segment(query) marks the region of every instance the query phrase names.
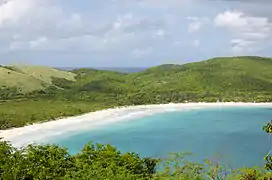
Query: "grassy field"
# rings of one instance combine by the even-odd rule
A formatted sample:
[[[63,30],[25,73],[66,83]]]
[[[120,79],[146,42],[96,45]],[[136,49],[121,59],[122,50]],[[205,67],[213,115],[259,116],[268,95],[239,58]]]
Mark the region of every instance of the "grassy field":
[[[75,74],[71,73],[72,72],[63,71],[47,67],[35,66],[3,66],[1,67],[0,68],[0,88],[16,88],[21,92],[25,93],[46,88],[52,85],[52,78],[60,78],[65,79],[71,81],[75,81]]]
[[[40,89],[44,88],[43,82],[39,80],[34,77],[30,76],[26,74],[23,74],[19,72],[8,69],[1,67],[0,68],[0,87],[5,88],[12,87],[16,87],[22,92],[29,92]]]
[[[32,76],[35,78],[47,83],[51,83],[52,82],[52,78],[51,77],[61,78],[66,79],[71,81],[75,81],[75,74],[74,74],[70,72],[60,70],[52,68],[41,66],[15,66],[16,68],[17,69],[23,73],[28,74],[26,75]]]

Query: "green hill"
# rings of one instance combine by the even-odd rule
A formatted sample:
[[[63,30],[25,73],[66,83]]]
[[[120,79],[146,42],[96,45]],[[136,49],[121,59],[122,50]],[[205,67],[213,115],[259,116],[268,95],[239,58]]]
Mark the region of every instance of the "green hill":
[[[47,67],[35,66],[1,66],[0,69],[0,89],[11,88],[17,88],[19,91],[24,93],[44,89],[52,85],[53,78],[59,78],[66,79],[70,81],[75,81],[75,74],[68,72],[55,69]]]
[[[32,76],[26,75],[28,74],[21,73],[17,71],[9,69],[2,67],[0,67],[0,87],[3,88],[11,88],[15,87],[24,92],[28,92],[36,90],[41,89],[44,87],[43,82],[39,80]]]
[[[141,72],[129,74],[110,71],[90,69],[78,69],[68,72],[45,67],[0,67],[0,86],[3,86],[0,90],[0,129],[21,126],[30,123],[85,113],[91,111],[119,106],[147,104],[152,104],[192,102],[214,102],[218,101],[253,102],[272,102],[272,59],[259,57],[233,57],[229,58],[221,57],[199,62],[190,63],[182,65],[176,65],[170,64],[154,67]],[[24,93],[16,93],[16,89],[11,87],[15,87]]]
[[[225,92],[232,91],[255,91],[272,92],[272,59],[256,57],[234,57],[230,58],[216,58],[205,61],[190,63],[183,65],[164,65],[148,69],[145,71],[130,75],[135,79],[137,79],[137,84],[140,84],[141,87],[162,89],[167,88],[168,90],[177,89],[184,91],[206,91],[217,92],[221,91]]]
[[[21,92],[30,92],[34,90],[44,89],[50,86],[60,87],[70,91],[76,96],[80,93],[84,92],[88,94],[95,93],[107,95],[114,94],[124,95],[142,92],[155,92],[161,94],[172,92],[185,92],[191,94],[222,94],[226,95],[231,94],[240,94],[246,92],[253,94],[261,92],[265,94],[272,92],[272,62],[271,58],[253,57],[221,57],[199,62],[190,63],[182,65],[167,64],[151,68],[141,72],[129,74],[102,70],[88,69],[78,69],[68,72],[46,67],[34,66],[24,66],[2,67],[0,70],[0,86],[5,87],[16,87],[23,90]]]
[[[130,104],[156,103],[165,102],[203,101],[215,101],[218,99],[229,101],[257,101],[261,99],[271,101],[272,83],[272,61],[270,58],[254,57],[235,57],[227,58],[221,57],[199,62],[190,63],[182,65],[167,64],[155,67],[136,73],[129,74],[91,69],[78,69],[71,72],[77,74],[75,82],[70,84],[69,90],[65,92],[76,99],[79,98],[82,100],[96,100],[113,99],[114,102]]]
[[[70,72],[60,70],[52,68],[41,66],[16,66],[17,69],[23,73],[24,73],[31,76],[35,77],[35,78],[47,83],[51,83],[52,81],[52,77],[67,79],[67,80],[74,81],[75,79],[75,74],[74,74]]]

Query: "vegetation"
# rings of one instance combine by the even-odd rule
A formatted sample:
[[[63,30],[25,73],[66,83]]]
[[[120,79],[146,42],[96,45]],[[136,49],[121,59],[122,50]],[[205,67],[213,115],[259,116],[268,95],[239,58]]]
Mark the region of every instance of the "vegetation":
[[[41,89],[43,86],[42,81],[40,81],[31,76],[29,76],[13,70],[1,67],[0,68],[0,85],[1,89],[10,88],[15,88],[20,92],[32,91],[34,90]]]
[[[62,101],[54,100],[56,101],[48,100],[49,101],[43,100],[15,100],[6,102],[0,104],[0,129],[3,129],[28,125],[35,122],[39,122],[53,120],[63,117],[72,116],[77,114],[81,114],[86,112],[98,110],[102,108],[109,108],[106,106],[82,101],[80,102],[74,103],[70,101],[65,101],[67,102]]]
[[[75,74],[74,74],[70,72],[63,71],[52,68],[35,66],[0,66],[0,92],[2,88],[3,89],[12,88],[16,88],[18,92],[25,93],[43,89],[47,88],[50,86],[52,86],[52,82],[53,78],[61,78],[66,80],[73,81],[75,80]]]
[[[80,180],[100,179],[107,180],[117,179],[122,180],[173,180],[179,179],[184,180],[266,180],[272,179],[272,172],[257,167],[253,168],[233,169],[220,166],[219,162],[215,162],[208,160],[205,165],[186,161],[185,154],[172,154],[168,159],[158,159],[147,157],[141,158],[137,153],[129,152],[123,154],[113,146],[89,143],[77,155],[70,155],[67,150],[56,145],[29,145],[20,149],[15,148],[5,141],[0,141],[0,179],[15,180],[53,179]],[[268,170],[272,170],[271,154],[265,157],[268,163],[264,166]],[[263,129],[267,132],[271,134],[272,121]],[[157,169],[162,166],[161,170]]]
[[[56,69],[42,66],[15,66],[16,69],[21,72],[28,75],[35,77],[35,78],[47,83],[51,83],[52,81],[52,77],[61,78],[72,81],[74,81],[75,76],[74,74],[69,72]]]
[[[164,65],[148,69],[144,71],[130,74],[90,69],[78,69],[68,72],[45,67],[13,66],[0,66],[0,129],[23,126],[29,124],[56,119],[61,117],[70,116],[117,106],[166,103],[193,102],[239,101],[248,102],[272,102],[272,59],[257,57],[234,57],[232,58],[217,58],[201,62],[191,63],[183,65]],[[265,167],[266,171],[262,168],[247,168],[234,170],[220,166],[219,162],[207,161],[205,165],[186,161],[185,154],[174,154],[166,159],[156,159],[149,157],[142,157],[132,152],[123,154],[111,145],[105,145],[89,143],[76,155],[69,154],[67,150],[56,145],[31,145],[18,149],[7,142],[0,140],[0,179],[6,180],[57,179],[78,179],[82,180],[86,179],[143,179],[162,180],[160,179],[203,180],[209,179],[218,180],[224,179],[259,180],[267,180],[272,179],[272,157],[270,151],[264,158],[266,162]],[[266,132],[272,134],[272,121],[262,128]]]
[[[267,152],[269,153],[264,157],[266,158],[264,158],[267,163],[266,162],[265,168],[269,170],[272,170],[272,156],[271,152]],[[263,127],[263,130],[267,133],[271,135],[272,133],[272,119],[267,125]]]
[[[183,65],[164,65],[151,68],[141,72],[129,74],[109,71],[82,68],[68,72],[45,67],[13,66],[8,67],[4,66],[0,67],[0,84],[5,85],[0,88],[0,129],[3,129],[21,126],[37,122],[46,121],[62,117],[75,115],[111,107],[132,105],[149,104],[192,102],[214,102],[218,101],[267,102],[272,102],[272,59],[257,57],[234,57],[232,58],[217,58],[201,62],[190,63]]]

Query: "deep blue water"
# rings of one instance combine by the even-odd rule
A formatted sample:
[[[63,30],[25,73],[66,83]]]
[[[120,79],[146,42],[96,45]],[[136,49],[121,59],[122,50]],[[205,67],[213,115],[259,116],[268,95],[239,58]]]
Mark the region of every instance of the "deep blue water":
[[[204,159],[214,157],[218,160],[224,163],[229,163],[234,167],[263,165],[263,157],[272,147],[272,143],[266,133],[262,131],[262,126],[272,119],[272,109],[261,107],[256,108],[223,108],[205,109],[175,112],[171,112],[149,116],[132,121],[120,122],[86,132],[78,133],[77,135],[62,137],[51,142],[68,147],[69,151],[74,154],[78,152],[90,140],[104,144],[109,143],[115,146],[122,151],[134,151],[142,156],[163,157],[167,156],[171,152],[191,152],[196,155],[187,159],[202,163]]]

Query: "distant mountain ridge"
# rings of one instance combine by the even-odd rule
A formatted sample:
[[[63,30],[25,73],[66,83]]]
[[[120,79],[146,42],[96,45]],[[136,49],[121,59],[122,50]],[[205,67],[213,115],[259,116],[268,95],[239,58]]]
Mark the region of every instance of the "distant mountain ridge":
[[[101,70],[115,71],[117,72],[130,73],[139,72],[147,69],[149,68],[139,67],[96,67],[98,68],[93,68],[94,69]],[[92,68],[92,67],[79,67],[81,68],[77,67],[55,67],[55,69],[70,71],[77,69],[88,68],[92,69]]]
[[[151,91],[160,89],[164,91],[206,92],[214,92],[227,91],[232,92],[237,91],[268,92],[272,92],[272,59],[269,58],[244,56],[242,57],[223,57],[197,62],[189,63],[181,65],[167,64],[146,69],[141,70],[139,69],[132,73],[124,72],[120,70],[97,70],[86,68],[81,68],[69,71],[65,71],[53,68],[37,66],[20,66],[0,67],[0,87],[4,88],[11,87],[19,88],[23,92],[30,92],[36,90],[45,89],[52,86],[66,89],[60,82],[53,82],[54,79],[63,79],[69,82],[74,82],[72,87],[82,88],[86,90],[86,88],[95,89],[99,92],[110,93],[124,92],[133,87],[132,91]]]
[[[182,65],[175,65],[171,64],[158,66],[156,67],[150,68],[142,72],[136,73],[141,80],[149,83],[153,82],[154,86],[156,84],[154,82],[166,82],[157,86],[153,88],[161,88],[161,86],[166,86],[170,89],[178,86],[183,90],[202,91],[206,90],[227,91],[225,90],[234,91],[249,91],[254,90],[265,91],[269,90],[272,94],[272,58],[252,57],[235,57],[227,58],[214,58],[209,60],[198,62],[189,63]]]
[[[13,66],[5,67],[0,67],[0,129],[23,126],[35,122],[47,121],[64,117],[77,115],[93,111],[122,106],[176,103],[199,102],[272,102],[272,59],[259,57],[237,57],[225,58],[220,57],[200,62],[189,63],[182,65],[167,64],[150,68],[139,72],[128,73],[87,68],[76,69],[69,71],[58,70],[53,68],[32,66],[17,67]]]

